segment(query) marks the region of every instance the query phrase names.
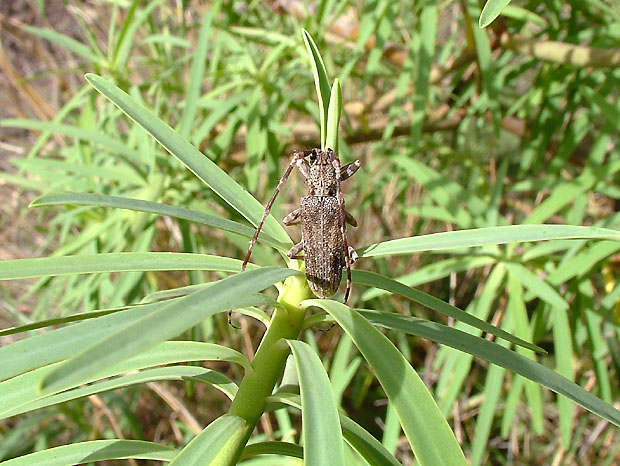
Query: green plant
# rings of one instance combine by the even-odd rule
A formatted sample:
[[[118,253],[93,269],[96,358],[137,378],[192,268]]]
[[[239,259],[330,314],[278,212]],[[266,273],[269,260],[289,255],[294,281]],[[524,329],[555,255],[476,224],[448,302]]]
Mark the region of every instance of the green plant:
[[[372,259],[381,273],[355,270],[354,284],[370,287],[361,299],[369,309],[352,310],[334,301],[304,300],[310,296],[295,263],[289,269],[262,267],[206,285],[197,277],[192,287],[147,296],[143,303],[119,310],[143,297],[141,274],[126,281],[112,279],[93,284],[102,294],[83,293],[92,304],[108,304],[102,310],[37,322],[6,331],[4,335],[80,319],[84,322],[23,340],[0,349],[5,365],[2,372],[3,416],[10,416],[121,386],[165,379],[181,379],[214,385],[234,400],[229,413],[211,424],[179,453],[152,443],[125,441],[80,442],[63,448],[70,464],[85,456],[91,460],[134,456],[173,461],[177,464],[205,463],[210,453],[226,464],[241,454],[247,457],[268,453],[300,458],[303,442],[306,462],[335,465],[353,452],[373,464],[398,464],[392,453],[352,419],[336,411],[344,388],[352,378],[361,360],[348,358],[346,341],[352,342],[375,372],[390,402],[385,431],[403,429],[420,463],[434,464],[463,462],[463,456],[443,417],[448,415],[476,356],[492,363],[484,380],[485,394],[472,447],[474,463],[480,460],[507,368],[515,373],[502,424],[509,425],[522,392],[529,399],[535,430],[542,424],[541,385],[548,387],[618,425],[619,412],[610,406],[611,394],[602,378],[600,397],[592,395],[564,377],[534,361],[533,351],[544,352],[536,345],[548,319],[553,321],[553,337],[558,346],[569,339],[568,299],[595,300],[588,281],[575,281],[562,296],[555,287],[576,277],[619,249],[617,225],[611,217],[596,227],[540,224],[597,183],[616,172],[617,163],[584,171],[576,183],[554,179],[550,168],[547,183],[558,188],[518,226],[510,226],[499,210],[508,163],[501,164],[494,184],[484,193],[488,181],[474,161],[463,185],[451,180],[439,169],[408,154],[392,154],[387,146],[386,153],[400,172],[426,188],[430,195],[415,207],[399,206],[432,220],[447,220],[462,231],[407,237],[366,246],[359,256]],[[79,134],[81,140],[99,141],[122,155],[123,172],[110,173],[120,179],[132,172],[150,200],[130,199],[131,189],[119,195],[71,193],[45,195],[32,204],[118,207],[196,221],[224,231],[232,243],[244,246],[253,229],[239,220],[239,215],[255,225],[263,207],[214,163],[196,149],[208,131],[191,132],[189,126],[195,111],[190,104],[204,72],[199,65],[204,49],[198,48],[193,62],[191,83],[178,132],[140,105],[136,88],[129,96],[107,80],[89,74],[89,82],[143,128],[231,207],[228,212],[205,215],[194,202],[192,210],[159,203],[163,192],[175,190],[181,205],[198,190],[181,190],[188,182],[176,173],[177,161],[164,161],[139,130],[131,136],[144,149],[142,165],[132,160],[135,152],[119,142],[97,137],[96,131],[61,129]],[[123,217],[111,217],[101,225],[83,223],[97,232],[112,230],[98,255],[64,256],[77,250],[66,243],[56,257],[1,263],[0,277],[7,279],[99,272],[149,272],[159,270],[207,270],[234,274],[239,268],[238,254],[167,254],[146,252],[156,228],[139,214],[122,228],[136,236],[120,234],[112,227],[123,224]],[[241,355],[223,346],[206,343],[168,341],[214,314],[238,308],[267,322],[268,318],[256,305],[266,305],[276,309],[252,366]],[[467,312],[410,287],[434,277],[484,266],[492,268]],[[407,359],[403,337],[406,333],[444,344],[438,357],[442,375],[437,387],[439,409]],[[303,441],[245,443],[263,411],[286,412],[284,405],[302,410]],[[343,360],[332,360],[331,383],[315,353],[299,340],[301,329],[334,319],[351,339],[342,338]],[[303,35],[310,53],[318,95],[321,145],[337,145],[337,119],[329,116],[332,92],[322,59],[309,35]],[[391,268],[381,261],[420,252],[455,251],[475,247],[474,254],[448,258],[398,277],[401,267]],[[393,314],[385,299],[389,292],[460,321],[454,328],[422,319]],[[239,387],[221,374],[196,366],[155,367],[163,364],[210,359],[236,362],[247,371]],[[481,99],[473,109],[499,114],[497,75],[480,45],[481,66],[488,100]],[[261,241],[283,255],[292,242],[273,217],[267,223]],[[417,102],[426,102],[431,61],[420,56],[415,77]],[[290,392],[296,377],[284,378],[281,389],[272,394],[291,347],[293,352],[302,398]],[[493,300],[505,286],[508,301],[501,329],[486,323]],[[411,150],[421,143],[423,107],[416,106],[412,121]],[[98,62],[122,85],[125,79],[123,68],[108,65],[125,59]],[[286,278],[276,303],[258,292]],[[587,305],[584,316],[590,336],[596,334],[598,315]],[[215,9],[206,12],[199,44],[206,46]],[[94,120],[95,96],[88,97],[82,124],[87,128]],[[582,223],[583,199],[569,208],[570,223]],[[252,129],[253,112],[247,111],[249,148],[261,145]],[[422,24],[422,46],[433,49],[435,34]],[[610,137],[593,147],[592,158],[601,160]],[[523,170],[537,162],[532,148],[522,162]],[[483,330],[502,339],[495,344],[479,337]],[[374,327],[384,328],[399,345],[400,351]],[[437,20],[437,8],[430,4],[425,18]],[[120,116],[113,106],[106,108],[110,121]],[[526,303],[537,298],[530,322]],[[269,264],[275,259],[267,253],[256,262]],[[321,312],[306,318],[307,309],[323,309],[330,317]],[[249,173],[260,164],[249,154]],[[50,449],[37,454],[44,458],[60,451]],[[455,208],[454,199],[464,200],[467,208]],[[531,269],[549,272],[543,281]],[[477,31],[476,45],[485,40],[484,32]],[[194,240],[184,231],[188,252]],[[557,404],[571,416],[563,398]],[[209,157],[222,161],[210,146]],[[78,186],[92,187],[82,180],[74,180]],[[120,253],[130,243],[133,253]],[[516,343],[516,352],[502,347]],[[608,240],[589,244],[585,239]],[[137,369],[137,374],[119,375]]]

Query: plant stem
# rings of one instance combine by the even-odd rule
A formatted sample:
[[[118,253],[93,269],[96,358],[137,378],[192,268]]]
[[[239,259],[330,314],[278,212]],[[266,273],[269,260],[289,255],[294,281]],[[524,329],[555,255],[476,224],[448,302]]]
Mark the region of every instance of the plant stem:
[[[278,301],[284,308],[276,308],[269,326],[265,334],[252,363],[253,372],[246,372],[228,413],[243,418],[246,422],[243,428],[238,430],[230,439],[218,456],[211,464],[216,465],[227,466],[236,464],[242,452],[266,407],[266,398],[271,395],[276,384],[282,372],[291,348],[284,340],[298,338],[305,316],[305,310],[300,308],[300,302],[312,297],[305,276],[301,275],[288,278],[281,289]]]

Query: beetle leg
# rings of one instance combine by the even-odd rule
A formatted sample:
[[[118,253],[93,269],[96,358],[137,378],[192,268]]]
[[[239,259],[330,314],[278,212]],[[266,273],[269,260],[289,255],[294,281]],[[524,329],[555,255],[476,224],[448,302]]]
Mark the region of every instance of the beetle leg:
[[[301,216],[301,208],[298,208],[293,211],[284,217],[283,222],[287,226],[301,223],[300,214]]]
[[[346,220],[351,226],[356,227],[358,226],[356,219],[348,212],[345,209],[345,218]]]
[[[303,241],[300,242],[296,244],[288,251],[287,256],[292,259],[303,259],[303,256],[297,256],[298,253],[303,250]]]
[[[251,240],[250,245],[241,268],[242,273],[244,271],[251,256],[253,249],[263,225],[269,213],[278,194],[287,180],[294,166],[296,166],[298,161],[308,155],[311,151],[296,151],[290,163],[278,184],[275,191],[266,206],[263,215]]]
[[[348,251],[350,259],[350,263],[353,264],[359,259],[359,257],[357,253],[353,247],[349,245],[348,250]]]
[[[361,161],[357,160],[356,161],[348,164],[341,168],[341,173],[340,180],[343,181],[347,179],[353,175],[360,167],[360,162]]]

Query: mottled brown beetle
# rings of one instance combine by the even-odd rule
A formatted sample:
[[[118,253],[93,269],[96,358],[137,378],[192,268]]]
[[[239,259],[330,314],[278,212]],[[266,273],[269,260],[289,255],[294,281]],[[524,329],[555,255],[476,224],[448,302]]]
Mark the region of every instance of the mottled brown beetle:
[[[304,259],[306,263],[306,275],[311,290],[318,298],[329,298],[337,292],[342,276],[342,268],[346,264],[347,274],[347,285],[344,299],[346,303],[351,289],[351,265],[358,257],[354,249],[348,246],[346,234],[346,223],[356,227],[358,222],[345,210],[341,186],[341,182],[352,176],[360,166],[359,160],[342,167],[339,159],[332,149],[322,150],[314,149],[303,151],[296,151],[293,155],[291,162],[278,184],[276,190],[267,204],[262,218],[252,239],[241,270],[245,270],[258,236],[278,194],[296,165],[305,178],[308,186],[308,195],[301,198],[300,206],[283,219],[285,225],[302,224],[302,240],[291,248],[287,255],[293,259]],[[297,256],[303,249],[304,257]]]

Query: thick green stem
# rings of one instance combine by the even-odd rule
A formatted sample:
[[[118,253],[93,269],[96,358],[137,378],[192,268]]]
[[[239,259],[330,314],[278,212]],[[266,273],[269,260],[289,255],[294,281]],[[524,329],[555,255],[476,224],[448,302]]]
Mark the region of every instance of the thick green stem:
[[[239,429],[212,463],[214,465],[228,466],[236,464],[242,452],[266,407],[266,398],[271,395],[284,367],[291,348],[284,340],[298,338],[305,316],[305,310],[300,308],[299,303],[304,300],[312,297],[305,276],[296,276],[288,278],[282,286],[278,302],[284,306],[275,310],[268,329],[264,336],[252,363],[252,372],[247,372],[242,381],[228,413],[243,418],[246,422],[243,429]]]

